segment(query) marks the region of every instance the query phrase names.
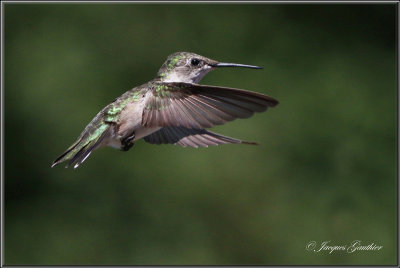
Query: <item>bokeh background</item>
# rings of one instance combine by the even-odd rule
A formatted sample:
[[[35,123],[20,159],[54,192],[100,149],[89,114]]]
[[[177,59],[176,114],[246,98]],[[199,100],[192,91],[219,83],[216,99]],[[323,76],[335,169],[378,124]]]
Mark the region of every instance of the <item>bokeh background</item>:
[[[195,264],[224,265],[255,264],[263,265],[326,264],[395,264],[397,260],[397,124],[396,4],[333,5],[301,4],[19,4],[6,3],[4,7],[4,171],[5,193],[4,264],[71,265],[75,264],[152,265],[164,264],[181,265]],[[168,55],[177,51],[191,51],[217,60],[264,66],[264,70],[222,69],[208,74],[200,83],[248,89],[278,98],[280,106],[246,120],[239,120],[214,128],[216,132],[242,139],[260,142],[260,146],[228,145],[203,149],[182,148],[171,145],[156,146],[140,141],[127,153],[109,148],[98,150],[78,169],[50,168],[51,162],[70,145],[99,110],[126,91],[153,78]],[[311,241],[330,241],[329,246],[349,245],[352,240],[361,240],[364,246],[373,243],[384,246],[380,251],[348,253],[309,252],[305,246]]]

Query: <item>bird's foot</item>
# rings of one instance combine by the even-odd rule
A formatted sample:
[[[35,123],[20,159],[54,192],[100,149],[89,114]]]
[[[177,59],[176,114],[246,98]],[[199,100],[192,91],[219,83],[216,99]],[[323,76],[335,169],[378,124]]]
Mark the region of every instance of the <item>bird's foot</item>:
[[[128,151],[134,144],[134,142],[133,141],[135,137],[135,133],[134,132],[129,136],[128,136],[125,138],[121,140],[121,150],[124,151]]]

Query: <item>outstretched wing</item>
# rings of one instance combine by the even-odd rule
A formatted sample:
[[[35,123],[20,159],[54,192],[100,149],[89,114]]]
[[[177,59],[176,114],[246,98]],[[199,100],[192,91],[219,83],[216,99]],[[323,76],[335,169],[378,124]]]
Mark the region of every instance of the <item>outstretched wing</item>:
[[[238,89],[222,87],[201,85],[188,83],[171,82],[156,84],[151,93],[151,97],[147,101],[143,112],[142,125],[146,127],[155,127],[178,126],[189,128],[201,129],[223,124],[238,118],[247,118],[251,116],[256,112],[263,112],[269,107],[273,107],[277,105],[278,101],[271,97],[259,93]]]
[[[187,146],[196,148],[201,147],[205,147],[231,143],[235,144],[239,143],[257,145],[253,142],[248,142],[233,138],[225,136],[202,129],[195,129],[180,127],[165,127],[150,135],[149,135],[144,138],[145,141],[152,144],[173,144],[185,147]]]

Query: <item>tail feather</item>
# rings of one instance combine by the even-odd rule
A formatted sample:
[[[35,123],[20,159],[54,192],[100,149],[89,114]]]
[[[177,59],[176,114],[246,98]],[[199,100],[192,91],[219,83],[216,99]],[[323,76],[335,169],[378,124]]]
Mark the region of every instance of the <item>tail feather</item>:
[[[108,135],[110,129],[108,125],[104,125],[99,129],[92,135],[83,135],[72,145],[52,163],[51,168],[63,162],[68,161],[67,168],[73,165],[74,169],[75,168],[79,167],[89,156],[93,150],[95,150]]]

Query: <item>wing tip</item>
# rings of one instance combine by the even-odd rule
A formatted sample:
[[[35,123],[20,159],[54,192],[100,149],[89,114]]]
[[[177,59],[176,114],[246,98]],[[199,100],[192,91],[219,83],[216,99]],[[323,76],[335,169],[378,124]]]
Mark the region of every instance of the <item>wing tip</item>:
[[[246,141],[241,141],[241,144],[252,145],[260,145],[256,142]]]
[[[271,103],[271,107],[274,107],[278,105],[279,103],[279,101],[275,99],[274,98],[272,102],[271,100],[272,105]]]

